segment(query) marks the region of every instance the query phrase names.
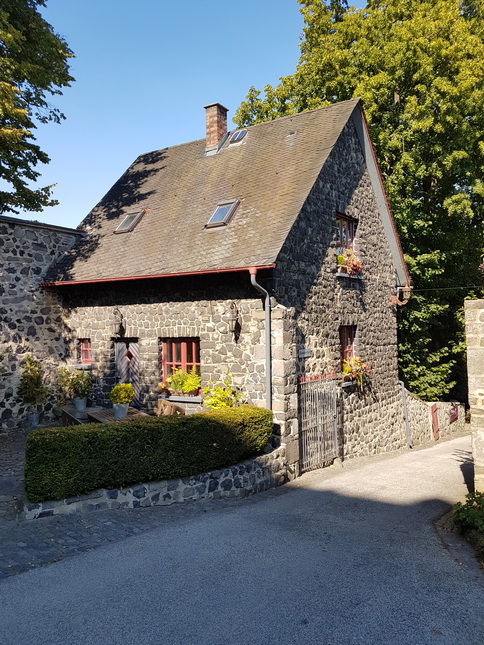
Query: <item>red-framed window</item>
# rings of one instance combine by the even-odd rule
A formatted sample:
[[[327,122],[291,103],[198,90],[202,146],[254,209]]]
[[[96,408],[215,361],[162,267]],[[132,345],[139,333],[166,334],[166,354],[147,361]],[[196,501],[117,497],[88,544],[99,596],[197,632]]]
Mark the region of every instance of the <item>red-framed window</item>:
[[[78,350],[78,354],[79,362],[83,364],[91,364],[92,360],[91,359],[91,339],[87,338],[84,338],[79,340]]]
[[[338,250],[354,250],[354,240],[356,229],[356,221],[350,218],[338,213],[336,217],[337,241]]]
[[[165,380],[172,373],[181,368],[188,372],[194,367],[199,375],[200,373],[200,342],[199,338],[169,338],[162,340],[162,378]]]
[[[352,357],[355,355],[354,347],[356,332],[356,326],[352,325],[347,325],[343,326],[340,326],[339,330],[340,338],[340,352],[342,361]]]

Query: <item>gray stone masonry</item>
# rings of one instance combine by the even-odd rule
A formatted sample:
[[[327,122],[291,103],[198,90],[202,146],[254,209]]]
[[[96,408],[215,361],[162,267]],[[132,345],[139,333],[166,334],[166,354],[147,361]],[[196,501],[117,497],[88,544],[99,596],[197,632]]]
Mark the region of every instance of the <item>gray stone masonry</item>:
[[[484,492],[484,300],[466,300],[465,305],[465,322],[466,332],[469,397],[471,416],[472,444],[474,463],[475,491]]]
[[[25,503],[22,515],[27,520],[62,514],[79,513],[99,510],[162,506],[203,499],[241,498],[283,484],[292,479],[292,474],[287,465],[282,447],[267,454],[245,461],[233,466],[210,472],[175,480],[145,483],[123,489],[99,489],[88,495],[57,501],[47,501],[39,504]]]
[[[47,387],[53,390],[58,366],[65,356],[72,336],[63,319],[62,312],[55,294],[41,289],[40,285],[50,265],[62,256],[82,233],[75,230],[0,216],[0,351],[9,350],[0,367],[0,428],[12,428],[25,419],[29,409],[15,396],[23,360],[27,354],[41,361],[45,369]],[[55,399],[53,395],[44,408],[45,419],[50,416]]]
[[[125,338],[137,339],[140,355],[141,407],[151,412],[156,404],[161,373],[162,341],[168,338],[198,338],[200,345],[202,387],[220,383],[228,371],[232,375],[234,384],[243,394],[246,402],[263,407],[265,403],[264,309],[261,299],[250,283],[249,271],[243,274],[140,281],[138,284],[122,283],[68,287],[62,290],[63,313],[66,326],[72,329],[75,338],[90,338],[92,350],[92,372],[94,379],[94,389],[91,399],[98,405],[109,406],[108,394],[115,383],[116,310],[122,314]],[[240,319],[240,335],[236,338],[229,330],[226,315],[232,302],[236,303]],[[190,412],[198,410],[187,397],[186,406]]]
[[[338,374],[341,368],[340,339],[340,326],[356,325],[355,354],[372,366],[371,386],[360,392],[355,388],[342,390],[339,397],[339,438],[341,458],[368,455],[383,451],[396,450],[406,444],[401,392],[398,381],[396,319],[395,306],[390,306],[390,296],[395,294],[396,280],[390,252],[369,176],[353,124],[349,122],[331,153],[281,251],[274,274],[274,293],[279,306],[286,308],[279,330],[282,355],[274,361],[274,388],[277,400],[283,403],[280,421],[294,441],[298,441],[298,382],[301,377]],[[337,241],[336,218],[338,213],[353,218],[357,224],[354,249],[365,265],[360,277],[337,276]]]

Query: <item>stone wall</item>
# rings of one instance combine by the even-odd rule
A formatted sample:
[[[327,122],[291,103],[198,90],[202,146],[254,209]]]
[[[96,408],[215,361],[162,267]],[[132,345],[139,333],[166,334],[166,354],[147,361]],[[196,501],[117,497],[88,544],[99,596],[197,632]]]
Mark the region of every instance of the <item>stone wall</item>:
[[[98,510],[155,506],[205,499],[241,498],[285,483],[293,477],[285,462],[284,449],[280,448],[272,452],[230,467],[181,479],[146,483],[123,489],[114,489],[110,490],[100,489],[88,495],[57,501],[49,501],[36,504],[25,502],[22,515],[25,519],[34,519],[54,515],[85,512]]]
[[[401,392],[398,384],[396,317],[395,306],[390,306],[390,296],[395,294],[396,282],[390,251],[366,166],[353,124],[349,122],[339,139],[314,186],[280,254],[274,274],[274,291],[276,300],[287,309],[281,362],[274,365],[282,379],[275,378],[275,388],[283,388],[285,424],[289,431],[288,441],[298,442],[297,386],[299,378],[340,372],[340,326],[356,325],[355,353],[372,366],[371,387],[361,392],[355,388],[342,391],[340,398],[340,439],[342,446],[342,457],[371,454],[400,448],[406,444]],[[344,214],[358,222],[354,247],[364,266],[361,278],[337,277],[336,213]]]
[[[467,353],[468,383],[471,418],[472,442],[474,465],[475,491],[484,492],[484,300],[466,300],[465,305],[465,318]]]
[[[433,435],[432,426],[432,418],[431,409],[435,405],[437,409],[437,413],[440,438],[446,438],[465,431],[465,409],[463,404],[448,402],[424,402],[406,390],[407,407],[411,434],[412,444],[416,446],[425,444],[435,440]],[[457,419],[453,421],[451,417],[451,409],[457,407]]]
[[[12,427],[25,420],[28,409],[15,395],[24,356],[29,355],[43,362],[48,386],[55,382],[58,363],[65,355],[70,336],[70,330],[63,320],[61,309],[55,294],[46,292],[39,287],[49,266],[66,252],[82,233],[71,229],[1,216],[0,221],[0,351],[9,350],[1,364],[0,385],[0,427]],[[45,416],[49,415],[53,405],[53,398],[45,405]]]

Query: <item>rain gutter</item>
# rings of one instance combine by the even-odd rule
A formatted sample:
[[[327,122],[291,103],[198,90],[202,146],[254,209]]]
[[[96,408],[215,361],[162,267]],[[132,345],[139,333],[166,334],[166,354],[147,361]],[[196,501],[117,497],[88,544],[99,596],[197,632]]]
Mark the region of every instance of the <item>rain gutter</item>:
[[[256,273],[258,270],[273,269],[277,265],[273,263],[268,265],[263,265],[256,267],[244,267],[206,270],[186,272],[180,272],[160,274],[144,275],[95,279],[83,280],[61,281],[42,283],[40,287],[51,287],[88,284],[106,283],[115,282],[142,280],[201,275],[239,272],[250,271],[255,268]]]
[[[271,347],[271,313],[270,296],[267,290],[262,287],[256,280],[257,273],[262,267],[250,267],[249,270],[251,280],[251,284],[263,295],[265,299],[264,303],[265,317],[265,354],[266,376],[266,409],[272,409],[272,370]]]

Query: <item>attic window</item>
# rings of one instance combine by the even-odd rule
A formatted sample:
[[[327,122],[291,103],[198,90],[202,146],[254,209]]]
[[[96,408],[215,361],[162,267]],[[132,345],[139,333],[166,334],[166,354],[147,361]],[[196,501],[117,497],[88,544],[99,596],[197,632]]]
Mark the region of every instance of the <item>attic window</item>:
[[[136,226],[139,222],[145,212],[145,208],[140,211],[137,211],[127,214],[120,224],[114,231],[114,233],[124,233],[132,231]]]
[[[227,225],[235,212],[240,202],[237,198],[236,200],[231,200],[220,202],[209,220],[206,225],[207,228],[222,226]]]
[[[240,142],[245,136],[247,132],[246,128],[235,132],[233,134],[229,142],[229,144]]]

